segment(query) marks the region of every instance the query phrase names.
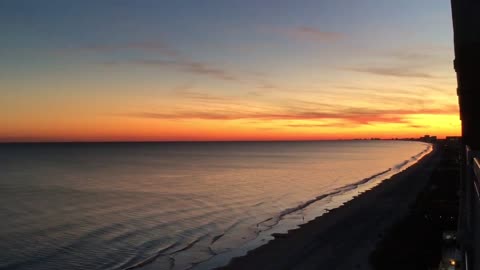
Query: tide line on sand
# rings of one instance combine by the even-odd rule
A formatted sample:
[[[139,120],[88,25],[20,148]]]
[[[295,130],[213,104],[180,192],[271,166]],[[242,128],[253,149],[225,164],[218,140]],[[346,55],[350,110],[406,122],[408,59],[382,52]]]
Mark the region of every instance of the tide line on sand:
[[[379,185],[349,201],[342,206],[319,217],[282,236],[276,235],[275,239],[264,245],[250,251],[246,256],[235,258],[226,266],[219,269],[318,269],[321,265],[321,269],[354,269],[361,267],[368,270],[368,255],[373,249],[381,234],[400,217],[407,213],[409,204],[415,199],[418,193],[426,184],[428,179],[439,159],[439,154],[435,147],[430,148],[411,158],[419,160],[405,170],[401,170],[387,181],[383,181]]]

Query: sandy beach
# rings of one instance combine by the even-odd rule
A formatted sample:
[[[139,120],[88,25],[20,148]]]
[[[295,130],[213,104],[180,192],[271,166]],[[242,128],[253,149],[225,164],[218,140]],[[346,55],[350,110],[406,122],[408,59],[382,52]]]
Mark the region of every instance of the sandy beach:
[[[377,243],[392,225],[408,213],[409,206],[427,183],[430,175],[440,159],[440,152],[434,147],[433,151],[417,163],[406,170],[386,180],[371,190],[362,194],[338,208],[284,235],[278,235],[267,244],[249,252],[246,256],[233,259],[228,266],[219,269],[371,269],[368,259],[370,253],[374,250]]]

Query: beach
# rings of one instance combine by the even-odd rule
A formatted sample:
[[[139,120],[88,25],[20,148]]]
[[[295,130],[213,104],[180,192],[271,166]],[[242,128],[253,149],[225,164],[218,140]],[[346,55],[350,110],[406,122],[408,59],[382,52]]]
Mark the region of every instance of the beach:
[[[235,258],[225,267],[219,269],[371,269],[369,262],[369,256],[387,231],[398,221],[408,214],[409,207],[415,200],[419,193],[426,185],[430,176],[441,158],[441,153],[435,146],[433,151],[424,157],[414,165],[386,180],[371,190],[364,193],[340,207],[303,225],[298,229],[290,231],[286,234],[276,235],[274,240],[256,249],[249,252],[246,256]]]

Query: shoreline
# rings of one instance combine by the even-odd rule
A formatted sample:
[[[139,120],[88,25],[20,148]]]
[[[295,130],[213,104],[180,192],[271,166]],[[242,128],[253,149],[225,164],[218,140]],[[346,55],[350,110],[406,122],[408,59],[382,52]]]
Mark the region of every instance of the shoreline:
[[[410,207],[408,215],[396,223],[389,230],[377,245],[376,249],[370,256],[370,261],[375,269],[438,269],[440,264],[450,264],[449,256],[451,250],[455,248],[455,242],[444,238],[444,232],[457,232],[460,203],[459,197],[461,170],[461,144],[455,141],[442,141],[438,143],[439,151],[442,151],[441,158],[430,178],[426,187],[418,195],[415,201]],[[415,244],[411,245],[414,238]]]
[[[274,239],[265,244],[248,251],[246,255],[232,258],[227,265],[214,269],[316,269],[320,266],[332,269],[369,269],[368,256],[373,250],[377,242],[385,232],[393,223],[407,214],[409,205],[414,201],[417,195],[426,184],[434,166],[438,161],[438,151],[437,146],[433,144],[431,151],[411,166],[384,180],[372,188],[358,195],[337,208],[328,211],[324,214],[284,234],[273,234]]]

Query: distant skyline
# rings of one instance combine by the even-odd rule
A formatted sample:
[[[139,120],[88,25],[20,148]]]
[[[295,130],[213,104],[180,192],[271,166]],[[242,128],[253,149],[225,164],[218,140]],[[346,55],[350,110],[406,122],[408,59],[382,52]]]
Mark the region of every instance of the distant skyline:
[[[455,73],[453,69],[453,38],[449,0],[431,0],[245,1],[125,1],[0,1],[0,94],[0,141],[95,141],[298,140],[411,137],[418,137],[426,134],[444,136],[460,134]]]

